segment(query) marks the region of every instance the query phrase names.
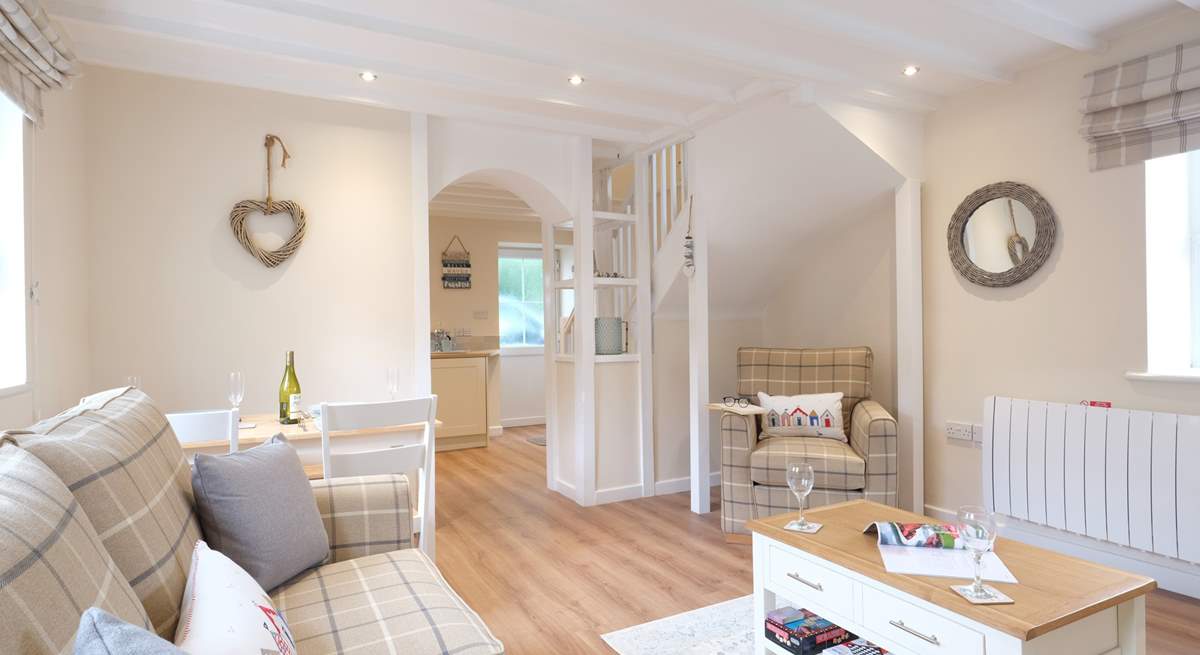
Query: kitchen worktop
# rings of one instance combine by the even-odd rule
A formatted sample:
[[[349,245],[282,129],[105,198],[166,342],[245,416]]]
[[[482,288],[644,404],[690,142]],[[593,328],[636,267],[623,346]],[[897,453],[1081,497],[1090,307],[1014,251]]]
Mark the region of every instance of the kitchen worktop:
[[[499,349],[490,349],[488,350],[468,350],[441,352],[431,352],[431,359],[444,359],[465,358],[488,357],[499,356],[500,352]]]

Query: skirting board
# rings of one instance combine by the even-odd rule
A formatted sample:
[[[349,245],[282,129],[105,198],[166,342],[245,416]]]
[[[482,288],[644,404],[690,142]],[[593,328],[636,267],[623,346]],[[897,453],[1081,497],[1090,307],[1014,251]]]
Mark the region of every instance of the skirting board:
[[[1001,536],[1112,567],[1155,578],[1160,588],[1200,599],[1200,566],[1158,555],[1097,540],[1084,536],[1030,523],[1011,517],[1004,517],[1005,526],[1000,531]],[[940,507],[925,505],[926,514],[945,521],[956,520],[956,512]]]
[[[487,435],[489,438],[493,438],[501,436],[503,432],[503,427],[500,425],[493,426],[488,427]]]
[[[690,487],[690,477],[683,477],[671,479],[655,481],[655,495],[664,495],[689,491]],[[710,472],[710,486],[716,486],[720,485],[720,471]]]
[[[520,427],[540,425],[544,425],[546,421],[544,416],[532,416],[530,417],[521,417],[501,419],[501,426],[505,428],[514,427]]]

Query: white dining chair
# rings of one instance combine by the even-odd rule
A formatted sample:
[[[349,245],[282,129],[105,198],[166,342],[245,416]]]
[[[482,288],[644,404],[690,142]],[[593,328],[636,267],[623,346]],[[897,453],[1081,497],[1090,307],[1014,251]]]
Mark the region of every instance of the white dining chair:
[[[432,560],[435,554],[435,423],[437,395],[409,399],[377,402],[321,403],[322,470],[325,478],[383,474],[406,474],[412,489],[416,489],[417,505],[413,518],[413,531],[420,534],[419,547]],[[332,447],[330,433],[382,429],[421,425],[421,435],[411,442],[384,448],[346,452]]]
[[[238,426],[239,420],[238,411],[233,409],[182,412],[165,414],[179,442],[184,443],[223,440],[229,442],[229,453],[238,452]]]

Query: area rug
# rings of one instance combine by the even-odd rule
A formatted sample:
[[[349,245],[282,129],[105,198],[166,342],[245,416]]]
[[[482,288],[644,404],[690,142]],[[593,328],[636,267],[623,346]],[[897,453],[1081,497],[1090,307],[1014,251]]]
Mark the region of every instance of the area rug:
[[[753,614],[752,595],[742,597],[601,635],[605,642],[621,655],[750,655],[753,651]]]

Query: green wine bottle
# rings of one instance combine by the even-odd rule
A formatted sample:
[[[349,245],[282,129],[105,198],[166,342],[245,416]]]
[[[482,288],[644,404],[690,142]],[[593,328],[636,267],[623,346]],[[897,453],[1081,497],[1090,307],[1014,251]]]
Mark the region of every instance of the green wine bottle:
[[[301,402],[301,387],[295,372],[293,351],[288,351],[286,355],[286,365],[279,391],[279,420],[281,424],[297,424],[300,420],[302,415]]]

